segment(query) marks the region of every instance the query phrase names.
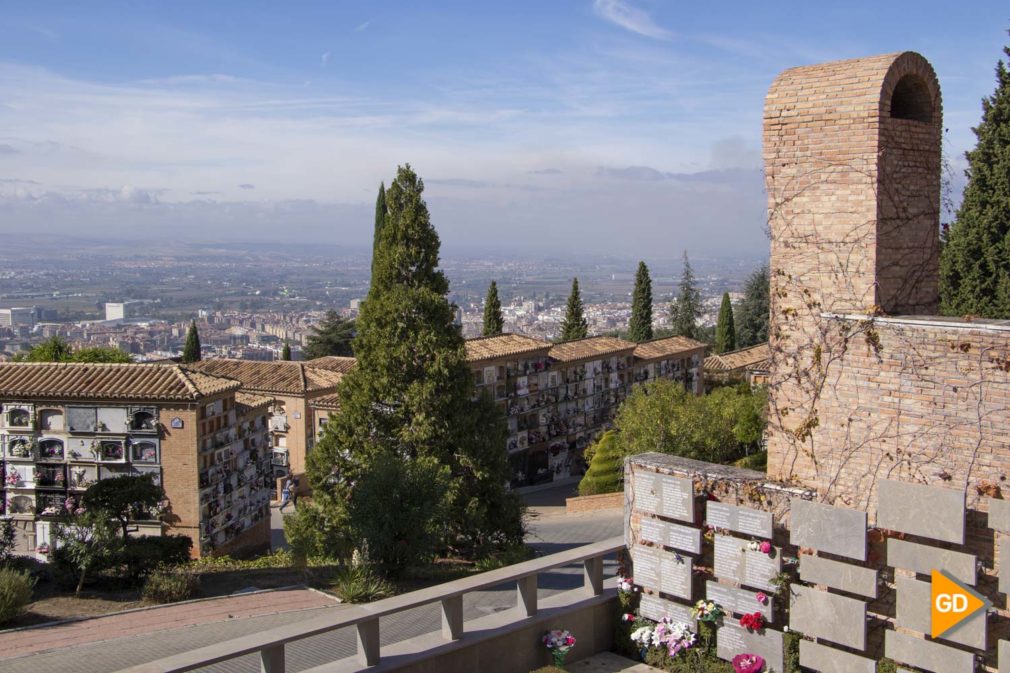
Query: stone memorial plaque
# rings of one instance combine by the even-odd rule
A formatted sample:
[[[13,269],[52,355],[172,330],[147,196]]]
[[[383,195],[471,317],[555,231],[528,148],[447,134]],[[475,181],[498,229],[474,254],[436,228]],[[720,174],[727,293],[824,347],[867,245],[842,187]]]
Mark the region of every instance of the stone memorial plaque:
[[[659,486],[660,500],[658,509],[656,513],[666,517],[694,524],[694,492],[692,480],[668,475],[657,475]]]
[[[1000,640],[998,643],[998,673],[1010,673],[1010,641],[1004,640]]]
[[[716,535],[714,546],[714,573],[718,578],[730,580],[766,591],[774,591],[778,588],[771,582],[781,571],[781,552],[776,548],[774,556],[747,549],[748,541],[728,535]]]
[[[790,526],[790,542],[796,546],[812,548],[823,552],[865,561],[866,557],[866,543],[867,517],[866,513],[832,506],[801,499],[792,499],[791,503]]]
[[[1010,552],[1010,536],[1002,533],[996,533],[997,540],[996,544],[1000,559],[1007,559]],[[1010,568],[1007,568],[1006,571],[1001,571],[998,576],[998,590],[1005,594],[1010,594]]]
[[[640,521],[639,528],[639,542],[649,542],[673,548],[687,553],[700,554],[702,547],[700,529],[692,527],[643,516]]]
[[[775,549],[774,554],[770,555],[759,551],[748,550],[744,552],[744,578],[741,584],[772,592],[776,591],[778,587],[772,582],[781,571],[781,550]]]
[[[695,627],[696,621],[691,615],[691,606],[679,604],[652,594],[642,594],[640,599],[639,610],[641,616],[658,622],[665,617],[669,617],[675,622],[687,623]]]
[[[965,527],[965,491],[890,480],[879,480],[878,493],[877,527],[964,545]]]
[[[693,599],[692,582],[692,558],[683,556],[678,556],[669,552],[662,554],[660,565],[660,577],[659,590],[666,594],[689,600]]]
[[[974,655],[970,652],[960,650],[935,642],[929,641],[893,630],[886,630],[885,635],[885,656],[898,662],[913,666],[934,673],[974,673],[975,669]]]
[[[725,529],[744,534],[768,539],[772,539],[773,519],[771,513],[708,500],[707,505],[706,520],[707,524],[716,528]]]
[[[799,652],[800,666],[822,673],[876,673],[876,662],[870,659],[832,648],[811,641],[801,640]]]
[[[634,500],[634,508],[641,511],[649,513],[658,513],[659,505],[659,487],[658,474],[651,472],[644,472],[640,470],[636,470],[633,480]]]
[[[1010,533],[1010,500],[996,499],[987,499],[988,510],[988,527],[1003,532]]]
[[[658,589],[660,581],[660,563],[661,551],[639,546],[632,549],[631,554],[634,572],[633,577],[637,584],[654,589]]]
[[[781,633],[767,628],[759,632],[755,631],[749,631],[736,625],[727,623],[717,630],[717,657],[730,662],[736,655],[744,653],[757,654],[764,658],[767,670],[784,671],[783,637]]]
[[[930,583],[902,576],[895,577],[897,594],[896,609],[896,625],[926,634],[931,633],[931,606],[932,596]],[[987,646],[987,619],[985,609],[965,620],[955,629],[942,639],[984,651]]]
[[[971,586],[976,583],[976,557],[969,554],[923,545],[889,537],[887,541],[887,564],[893,567],[910,570],[930,576],[933,569],[943,570],[953,577]]]
[[[877,597],[877,572],[868,568],[846,564],[829,559],[807,555],[801,555],[799,566],[800,579],[811,584],[823,585],[850,593],[858,594],[872,599]]]
[[[864,650],[866,642],[866,604],[858,600],[817,590],[809,587],[795,585],[791,586],[790,610],[790,627],[812,637],[826,640],[858,650]]]
[[[709,580],[706,584],[706,598],[720,605],[727,614],[742,615],[760,611],[767,621],[771,622],[774,618],[774,598],[770,596],[766,597],[766,601],[762,603],[757,600],[757,592],[727,586]]]
[[[716,577],[742,583],[744,575],[744,554],[743,549],[746,541],[731,536],[716,534],[714,540],[714,562],[713,571]]]

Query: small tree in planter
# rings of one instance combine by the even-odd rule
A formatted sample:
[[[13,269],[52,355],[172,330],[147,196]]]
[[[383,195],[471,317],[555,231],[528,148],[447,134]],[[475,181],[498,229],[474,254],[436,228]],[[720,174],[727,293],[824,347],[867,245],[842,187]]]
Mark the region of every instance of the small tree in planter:
[[[623,485],[623,455],[617,441],[616,434],[612,431],[607,431],[598,440],[589,469],[579,484],[579,494],[583,496],[617,492],[621,490]]]
[[[56,542],[55,560],[59,564],[65,564],[71,568],[77,580],[75,594],[79,596],[89,572],[104,565],[119,556],[122,546],[116,522],[110,519],[106,513],[99,511],[88,511],[80,508],[73,512],[68,511],[53,527],[53,536]]]
[[[164,490],[160,485],[155,484],[151,475],[126,475],[118,477],[100,480],[88,488],[83,497],[83,506],[89,511],[100,510],[117,523],[124,543],[129,539],[128,530],[129,523],[143,517],[150,517],[157,511],[165,496]]]

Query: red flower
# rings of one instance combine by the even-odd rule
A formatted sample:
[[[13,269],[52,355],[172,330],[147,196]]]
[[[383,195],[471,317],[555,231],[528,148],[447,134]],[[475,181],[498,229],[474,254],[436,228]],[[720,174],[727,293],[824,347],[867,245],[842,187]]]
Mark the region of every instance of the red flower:
[[[763,628],[765,623],[764,617],[761,612],[755,612],[753,613],[745,614],[739,619],[740,626],[749,630],[759,630]]]
[[[735,673],[761,673],[764,667],[765,661],[761,656],[753,654],[741,654],[734,657],[731,662],[733,666]]]

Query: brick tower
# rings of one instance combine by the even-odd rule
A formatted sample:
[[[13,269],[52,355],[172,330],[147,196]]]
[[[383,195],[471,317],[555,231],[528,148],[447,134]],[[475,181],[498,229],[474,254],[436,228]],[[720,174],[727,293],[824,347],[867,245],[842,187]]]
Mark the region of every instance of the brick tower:
[[[825,475],[817,475],[817,454],[838,443],[843,427],[822,428],[822,411],[837,381],[831,381],[830,358],[842,359],[860,325],[832,319],[831,315],[906,315],[935,313],[938,303],[938,243],[940,203],[941,113],[940,89],[933,68],[919,53],[905,52],[784,70],[771,86],[764,109],[764,153],[771,239],[771,289],[772,403],[769,436],[769,473],[775,477],[822,482]],[[858,336],[873,346],[872,330]],[[832,399],[831,404],[844,410],[846,400]]]

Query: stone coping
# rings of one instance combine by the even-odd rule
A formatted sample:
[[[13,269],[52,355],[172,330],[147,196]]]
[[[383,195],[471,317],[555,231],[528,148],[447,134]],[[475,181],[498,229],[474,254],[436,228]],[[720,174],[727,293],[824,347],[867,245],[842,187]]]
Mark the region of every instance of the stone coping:
[[[875,316],[863,314],[852,314],[825,312],[820,314],[822,318],[852,321],[865,321],[870,320],[876,323],[902,325],[918,327],[934,327],[981,330],[1003,332],[1010,332],[1010,320],[999,320],[978,318],[973,319],[945,316],[924,316],[914,315],[892,316]]]

